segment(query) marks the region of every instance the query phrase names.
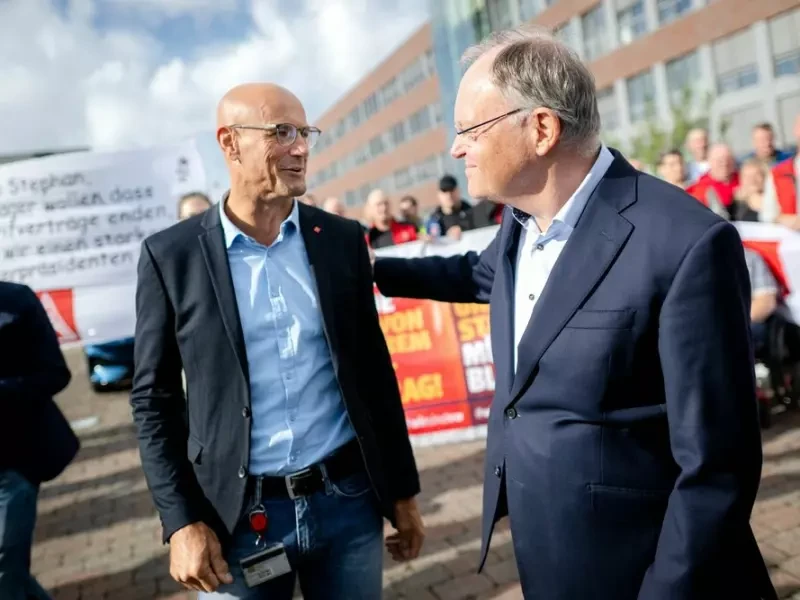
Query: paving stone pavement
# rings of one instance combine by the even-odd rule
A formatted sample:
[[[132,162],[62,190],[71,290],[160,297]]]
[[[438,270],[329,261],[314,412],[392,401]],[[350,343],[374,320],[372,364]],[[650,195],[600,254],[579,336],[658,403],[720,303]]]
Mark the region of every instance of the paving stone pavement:
[[[98,417],[98,423],[80,432],[83,448],[73,464],[56,480],[42,487],[32,567],[39,581],[58,600],[189,600],[194,595],[181,590],[168,576],[167,549],[160,541],[160,526],[141,471],[126,393],[92,394],[88,385],[85,366],[79,351],[67,351],[74,382],[57,400],[70,420]],[[487,565],[482,575],[474,572],[480,542],[479,537],[483,442],[469,442],[416,450],[422,481],[421,507],[428,531],[423,555],[411,564],[398,565],[387,558],[384,574],[385,600],[509,600],[521,598],[508,528],[502,523],[494,539]],[[752,520],[754,531],[769,565],[781,598],[800,600],[800,414],[776,416],[775,426],[764,434],[764,462],[762,484]]]

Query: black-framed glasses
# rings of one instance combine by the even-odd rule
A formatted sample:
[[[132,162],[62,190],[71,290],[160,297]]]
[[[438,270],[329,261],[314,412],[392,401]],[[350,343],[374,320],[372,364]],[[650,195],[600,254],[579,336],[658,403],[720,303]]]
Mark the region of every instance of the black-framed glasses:
[[[473,131],[483,126],[491,124],[512,115],[525,110],[524,108],[517,108],[508,112],[495,117],[462,130],[456,130],[456,135],[459,136]]]
[[[321,130],[316,127],[298,127],[290,123],[280,123],[276,124],[254,125],[245,125],[235,124],[227,126],[233,129],[247,129],[267,131],[275,135],[277,142],[282,146],[291,146],[296,141],[298,133],[305,141],[309,149],[313,148],[321,134]]]

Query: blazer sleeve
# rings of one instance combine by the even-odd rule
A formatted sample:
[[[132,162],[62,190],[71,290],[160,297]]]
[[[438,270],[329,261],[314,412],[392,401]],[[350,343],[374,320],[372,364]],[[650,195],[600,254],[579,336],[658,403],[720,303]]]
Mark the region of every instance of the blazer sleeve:
[[[71,379],[71,374],[63,356],[56,333],[44,308],[34,292],[28,286],[19,286],[20,319],[25,338],[20,340],[16,349],[24,354],[24,359],[17,359],[16,363],[23,367],[22,371],[12,376],[0,376],[0,397],[27,400],[31,398],[51,398],[66,388]]]
[[[383,296],[427,299],[454,303],[489,303],[498,255],[499,240],[502,232],[502,227],[487,248],[479,254],[474,252],[448,257],[431,257],[407,259],[399,258],[377,258],[374,265],[374,280]]]
[[[420,481],[413,452],[411,446],[399,389],[387,344],[381,328],[375,302],[372,271],[367,245],[363,237],[359,233],[358,242],[359,285],[358,294],[358,329],[363,337],[359,347],[360,356],[357,364],[363,365],[363,372],[370,374],[368,380],[373,387],[368,396],[371,400],[366,403],[387,470],[391,475],[388,480],[392,500],[407,499],[416,496],[420,491]]]
[[[130,400],[138,437],[142,464],[146,479],[162,522],[164,541],[168,541],[174,532],[189,524],[202,520],[201,508],[203,496],[187,456],[187,432],[183,417],[184,400],[181,376],[181,361],[175,335],[175,316],[167,295],[161,274],[145,240],[142,246],[138,267],[133,385]]]
[[[749,531],[749,520],[760,480],[762,452],[755,391],[753,352],[749,325],[750,287],[741,239],[733,226],[723,221],[710,228],[685,255],[661,308],[658,345],[664,381],[671,450],[680,471],[670,496],[653,563],[646,572],[638,598],[650,600],[680,598],[688,600],[706,598],[717,582],[727,577],[725,555],[733,547],[742,545]]]

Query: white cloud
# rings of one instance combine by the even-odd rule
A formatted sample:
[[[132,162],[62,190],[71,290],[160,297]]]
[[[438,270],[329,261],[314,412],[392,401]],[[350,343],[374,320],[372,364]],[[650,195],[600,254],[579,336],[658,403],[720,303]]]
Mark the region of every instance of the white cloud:
[[[4,81],[0,102],[0,154],[81,145],[103,148],[118,148],[167,142],[213,129],[216,102],[231,86],[248,81],[274,81],[291,89],[303,100],[312,119],[320,114],[425,21],[427,0],[324,0],[294,1],[291,14],[277,13],[275,0],[254,0],[246,6],[252,29],[235,43],[199,37],[185,57],[165,55],[165,45],[145,28],[99,31],[91,25],[98,6],[91,0],[72,0],[66,16],[55,10],[49,0],[12,0],[0,3],[0,81]],[[237,0],[96,0],[141,10],[151,6],[167,17],[232,10]]]

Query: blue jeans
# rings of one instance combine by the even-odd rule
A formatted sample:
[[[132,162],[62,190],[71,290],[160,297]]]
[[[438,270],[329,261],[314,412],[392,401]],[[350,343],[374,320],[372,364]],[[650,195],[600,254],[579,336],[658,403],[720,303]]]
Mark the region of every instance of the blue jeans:
[[[31,552],[36,515],[38,488],[17,472],[10,470],[0,470],[0,597],[4,600],[50,600],[50,596],[43,590],[30,573]]]
[[[233,541],[225,557],[234,578],[233,584],[221,586],[215,594],[200,593],[197,600],[291,600],[297,577],[305,600],[379,600],[382,594],[383,540],[383,520],[366,472],[361,472],[335,482],[326,479],[326,490],[293,500],[288,498],[264,498],[263,503],[269,519],[265,543],[283,542],[293,572],[248,589],[238,562],[257,550],[255,534],[251,531],[245,514],[234,532]]]

